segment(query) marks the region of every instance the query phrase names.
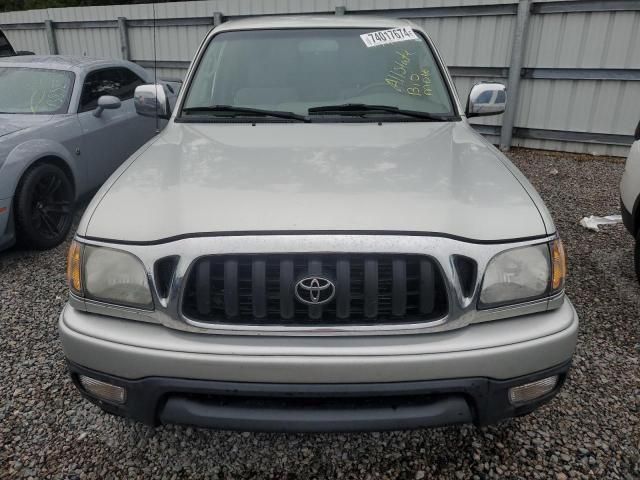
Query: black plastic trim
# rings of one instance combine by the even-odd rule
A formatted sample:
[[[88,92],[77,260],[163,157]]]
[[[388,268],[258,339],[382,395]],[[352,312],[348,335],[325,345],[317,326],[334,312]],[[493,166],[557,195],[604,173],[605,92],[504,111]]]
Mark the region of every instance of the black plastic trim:
[[[176,255],[172,255],[157,260],[154,264],[154,276],[156,289],[159,297],[165,299],[168,297],[170,290],[171,284],[174,278],[176,268],[180,257]]]
[[[321,324],[326,327],[344,326],[346,321],[353,326],[375,325],[379,323],[394,324],[410,322],[425,323],[436,322],[444,318],[449,308],[448,298],[450,293],[441,264],[432,256],[424,254],[355,253],[334,252],[319,254],[301,252],[289,253],[235,254],[207,254],[194,258],[184,273],[185,289],[181,294],[178,308],[187,320],[201,326],[212,322],[223,325],[238,325],[238,318],[209,316],[199,316],[193,306],[185,307],[185,301],[190,292],[199,290],[192,286],[193,277],[198,274],[199,265],[219,257],[237,258],[242,257],[257,258],[280,257],[281,261],[290,260],[293,270],[296,257],[308,259],[307,268],[305,273],[293,278],[299,280],[308,275],[325,275],[323,268],[323,259],[336,267],[335,278],[333,273],[328,277],[337,282],[335,296],[336,296],[335,317],[341,320],[334,323],[332,313]],[[429,267],[430,281],[420,299],[421,308],[419,314],[397,316],[386,316],[384,321],[376,318],[378,311],[378,280],[366,282],[367,272],[363,275],[365,279],[362,285],[362,315],[353,316],[353,309],[350,304],[352,292],[350,265],[350,259],[355,260],[358,256],[377,264],[379,260],[384,259],[403,258],[416,257],[420,259],[419,263]],[[270,326],[307,327],[311,325],[309,321],[322,320],[324,307],[320,305],[309,305],[307,312],[295,321],[295,306],[291,305],[291,314],[289,318],[281,313],[280,318],[268,317],[259,318],[254,314],[241,320],[242,325],[257,326]],[[372,300],[376,311],[366,313],[366,283],[371,283],[369,288],[373,288],[375,294]],[[290,289],[288,297],[294,304],[295,281],[289,279],[286,283]],[[338,263],[343,263],[344,272],[337,273]],[[218,290],[233,291],[238,289],[228,289],[219,284]],[[207,280],[197,280],[198,287]],[[367,260],[362,265],[366,271]],[[300,320],[308,314],[308,320]],[[344,302],[339,312],[340,301]],[[377,267],[373,273],[377,277]],[[347,285],[343,291],[340,287]],[[206,286],[207,292],[211,286]],[[291,276],[296,272],[290,271]],[[438,294],[440,287],[442,292]]]
[[[318,123],[326,124],[359,123],[357,124],[368,123],[380,124],[387,123],[416,123],[457,122],[461,121],[461,116],[457,115],[453,115],[441,120],[433,120],[426,118],[422,118],[388,114],[376,114],[370,117],[356,116],[349,116],[342,114],[326,114],[322,116],[317,116],[309,117],[308,121],[270,117],[264,117],[245,115],[238,117],[207,116],[203,115],[193,116],[187,117],[183,116],[174,118],[175,123],[216,124],[220,123],[225,124],[232,124],[256,126],[258,124],[286,124],[299,123],[303,124]]]
[[[160,421],[164,424],[187,424],[226,430],[257,431],[314,432],[359,431],[371,430],[373,424],[375,430],[399,430],[448,424],[468,423],[472,421],[472,413],[464,396],[459,395],[430,401],[415,405],[399,405],[395,407],[332,409],[322,409],[308,410],[304,408],[249,408],[238,406],[212,404],[206,401],[187,397],[175,396],[168,399],[160,414]]]
[[[476,261],[469,257],[461,255],[454,255],[453,260],[459,279],[463,294],[468,298],[472,296],[476,282],[478,273],[478,266]]]
[[[559,365],[527,375],[505,380],[477,377],[408,382],[338,384],[300,384],[254,383],[198,380],[180,378],[150,377],[134,380],[125,379],[88,369],[68,361],[68,366],[73,382],[85,397],[107,412],[126,417],[151,425],[163,423],[182,423],[221,429],[252,431],[308,432],[325,431],[374,431],[419,428],[471,422],[477,425],[486,425],[496,423],[503,419],[527,414],[548,401],[556,395],[564,383],[571,364],[571,359]],[[508,389],[554,375],[559,375],[559,381],[553,391],[529,403],[522,405],[512,405],[508,399]],[[110,404],[90,396],[82,387],[78,378],[80,374],[126,388],[127,398],[125,405]],[[290,403],[298,408],[287,408]]]

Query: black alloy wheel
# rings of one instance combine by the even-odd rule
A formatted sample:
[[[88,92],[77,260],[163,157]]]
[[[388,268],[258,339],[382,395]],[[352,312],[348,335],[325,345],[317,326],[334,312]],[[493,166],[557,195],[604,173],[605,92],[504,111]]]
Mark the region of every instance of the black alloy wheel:
[[[48,164],[40,164],[28,170],[22,179],[16,194],[15,209],[18,240],[25,246],[37,249],[48,249],[56,246],[64,241],[71,227],[73,220],[73,209],[74,193],[72,184],[64,172],[58,167]]]

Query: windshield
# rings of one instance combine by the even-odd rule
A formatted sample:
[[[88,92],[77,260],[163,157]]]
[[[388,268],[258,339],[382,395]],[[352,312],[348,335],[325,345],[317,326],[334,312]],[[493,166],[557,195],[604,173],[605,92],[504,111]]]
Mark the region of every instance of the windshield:
[[[11,67],[0,67],[0,113],[27,114],[50,114],[67,113],[70,98],[73,86],[74,76],[71,72],[56,70]]]
[[[343,106],[340,115],[391,115],[405,121],[407,117],[387,111],[344,109],[345,105],[383,106],[450,117],[455,116],[449,92],[429,46],[422,37],[408,27],[380,32],[370,29],[296,29],[223,32],[212,39],[202,57],[187,93],[182,112],[183,116],[228,116],[229,112],[213,109],[206,111],[207,106],[243,107],[308,115],[310,107]],[[335,111],[314,111],[314,121],[319,115],[336,115]]]

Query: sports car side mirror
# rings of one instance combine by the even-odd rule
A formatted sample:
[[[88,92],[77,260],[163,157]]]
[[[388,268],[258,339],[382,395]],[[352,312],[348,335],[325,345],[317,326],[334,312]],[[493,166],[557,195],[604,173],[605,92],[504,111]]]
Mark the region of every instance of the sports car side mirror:
[[[167,94],[163,85],[158,84],[140,85],[135,89],[134,98],[134,104],[136,111],[139,115],[150,117],[158,117],[162,119],[170,119],[171,111]]]
[[[121,101],[115,96],[104,95],[98,98],[98,106],[93,113],[95,117],[100,117],[102,113],[105,109],[118,109],[121,105]]]

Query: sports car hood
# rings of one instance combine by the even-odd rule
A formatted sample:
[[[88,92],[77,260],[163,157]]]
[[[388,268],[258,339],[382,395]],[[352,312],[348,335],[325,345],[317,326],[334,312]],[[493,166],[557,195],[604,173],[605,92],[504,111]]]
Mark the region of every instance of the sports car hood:
[[[31,127],[47,122],[51,117],[51,115],[44,115],[0,114],[0,137]]]
[[[187,124],[170,124],[163,134],[123,165],[96,196],[79,228],[79,234],[94,238],[132,242],[151,242],[199,233],[322,231],[431,232],[484,241],[504,240],[543,235],[553,226],[539,197],[518,170],[464,122],[433,123],[415,122],[327,124],[329,123]]]

